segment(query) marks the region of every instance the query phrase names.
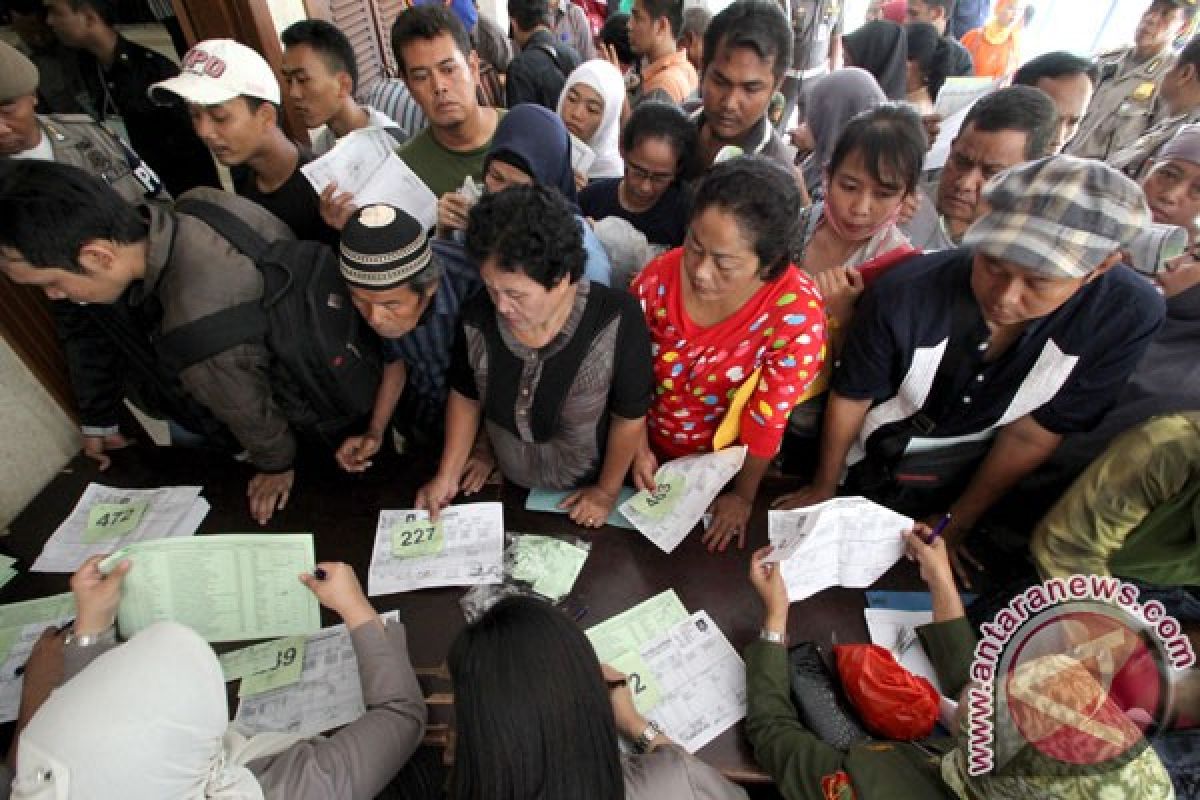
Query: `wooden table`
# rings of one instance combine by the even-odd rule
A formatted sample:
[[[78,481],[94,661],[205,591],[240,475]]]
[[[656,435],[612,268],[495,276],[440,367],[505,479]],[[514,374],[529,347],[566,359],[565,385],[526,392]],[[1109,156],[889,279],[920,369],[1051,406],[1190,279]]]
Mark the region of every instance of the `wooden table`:
[[[298,467],[298,481],[288,506],[261,529],[248,517],[244,491],[251,468],[203,451],[138,447],[115,454],[110,470],[101,474],[92,462],[80,455],[58,475],[14,522],[0,549],[19,559],[21,574],[0,591],[0,604],[67,591],[69,575],[24,572],[40,552],[42,545],[73,507],[87,484],[94,481],[125,488],[199,484],[213,508],[199,529],[199,534],[262,531],[314,533],[317,559],[351,563],[365,587],[379,509],[410,509],[416,490],[431,471],[431,465],[400,457],[380,457],[366,475],[347,475],[321,459]],[[671,554],[667,554],[637,532],[608,527],[593,533],[577,527],[565,516],[525,511],[525,490],[511,485],[490,486],[470,500],[503,501],[508,531],[581,536],[592,543],[590,555],[571,594],[564,601],[573,609],[587,609],[579,624],[588,628],[666,589],[674,588],[688,611],[707,610],[739,652],[757,636],[761,622],[761,605],[747,580],[750,552],[767,543],[765,503],[791,485],[768,479],[752,518],[746,549],[709,554],[695,532]],[[443,588],[370,598],[379,611],[398,610],[408,629],[412,658],[429,693],[442,701],[431,704],[431,728],[435,733],[449,725],[448,684],[438,676],[451,643],[465,623],[458,604],[463,588]],[[830,589],[792,607],[789,629],[792,641],[814,640],[823,645],[869,641],[863,616],[865,597],[861,590]],[[769,780],[756,764],[740,725],[711,742],[697,754],[735,780],[750,783]],[[920,589],[924,587],[911,565],[903,560],[876,585],[881,589]],[[336,617],[323,608],[323,625],[337,624]],[[221,652],[241,645],[217,645]]]

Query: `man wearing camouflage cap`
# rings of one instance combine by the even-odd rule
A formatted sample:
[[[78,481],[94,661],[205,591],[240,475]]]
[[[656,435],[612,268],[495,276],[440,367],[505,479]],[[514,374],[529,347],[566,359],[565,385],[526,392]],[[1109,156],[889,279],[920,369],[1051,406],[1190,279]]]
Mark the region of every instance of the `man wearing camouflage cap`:
[[[100,178],[130,204],[137,205],[148,200],[171,200],[157,176],[127,144],[84,114],[62,114],[40,115],[36,113],[39,74],[36,66],[25,56],[7,43],[0,41],[0,158],[33,159],[52,161],[78,167]]]
[[[1063,435],[1093,428],[1111,405],[1164,318],[1163,300],[1148,281],[1121,265],[1122,249],[1151,218],[1137,184],[1101,162],[1057,156],[1022,164],[998,175],[983,190],[989,210],[967,231],[962,249],[940,252],[912,260],[881,279],[862,296],[834,377],[824,421],[819,465],[811,485],[782,499],[781,505],[798,508],[833,496],[845,467],[849,466],[848,486],[910,514],[952,515],[943,535],[954,551],[994,502],[1053,453]]]

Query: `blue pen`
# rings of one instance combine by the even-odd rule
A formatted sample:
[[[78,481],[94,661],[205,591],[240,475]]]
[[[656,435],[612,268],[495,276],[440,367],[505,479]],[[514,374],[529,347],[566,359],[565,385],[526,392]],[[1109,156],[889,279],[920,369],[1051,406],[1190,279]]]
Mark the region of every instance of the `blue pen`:
[[[933,529],[930,535],[926,540],[926,544],[931,545],[940,537],[950,522],[952,517],[951,513],[946,513]]]

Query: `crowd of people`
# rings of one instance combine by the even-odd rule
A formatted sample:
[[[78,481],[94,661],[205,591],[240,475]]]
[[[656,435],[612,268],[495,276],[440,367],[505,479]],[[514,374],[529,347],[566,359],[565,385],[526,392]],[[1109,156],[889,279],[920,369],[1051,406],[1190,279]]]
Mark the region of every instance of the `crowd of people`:
[[[677,0],[636,0],[594,36],[583,10],[567,0],[508,0],[511,38],[468,0],[408,6],[390,29],[398,75],[362,87],[351,41],[332,23],[305,19],[282,32],[278,74],[261,54],[228,38],[197,42],[176,66],[118,34],[111,0],[11,3],[30,54],[0,42],[0,272],[51,299],[81,418],[84,451],[104,468],[126,443],[124,400],[169,424],[173,445],[219,449],[249,462],[248,513],[261,525],[286,506],[305,458],[326,458],[359,473],[386,447],[427,462],[431,476],[413,503],[435,515],[497,474],[520,487],[566,491],[569,519],[587,529],[604,527],[624,485],[653,491],[660,464],[744,444],[745,464],[713,502],[702,539],[713,555],[745,546],[754,507],[801,508],[844,494],[864,495],[920,521],[905,541],[933,595],[934,623],[920,632],[949,693],[963,690],[975,636],[955,585],[984,585],[992,602],[1041,579],[1078,573],[1121,576],[1153,595],[1195,635],[1200,619],[1200,250],[1200,37],[1189,39],[1197,0],[1150,0],[1130,47],[1095,57],[1056,51],[1022,62],[1019,0],[874,2],[864,25],[847,33],[838,0],[737,0],[715,15]],[[216,656],[188,629],[163,623],[117,646],[113,616],[127,564],[105,576],[91,560],[71,580],[79,611],[72,629],[44,635],[28,665],[11,782],[12,797],[418,797],[407,764],[424,731],[424,707],[401,623],[381,623],[346,564],[304,582],[350,628],[369,712],[327,740],[229,735]],[[449,654],[458,732],[450,795],[459,798],[742,797],[744,792],[674,744],[636,710],[619,674],[599,662],[573,621],[545,603],[504,600],[463,632]],[[755,553],[749,580],[764,602],[763,639],[748,648],[749,741],[785,797],[959,797],[1165,797],[1197,789],[1196,747],[1150,749],[1112,769],[970,776],[961,740],[839,752],[803,727],[788,695],[786,590],[766,551]],[[334,184],[318,193],[300,169],[364,127],[386,130],[400,159],[437,198],[432,228],[391,204],[360,204]],[[951,131],[933,109],[946,80],[971,75],[997,79]],[[327,317],[266,314],[307,285],[322,287]],[[1177,693],[1180,727],[1200,721],[1200,681],[1192,670]],[[283,132],[284,107],[309,130],[299,143]],[[767,475],[793,484],[782,496],[762,497]],[[622,736],[642,755],[621,755]]]

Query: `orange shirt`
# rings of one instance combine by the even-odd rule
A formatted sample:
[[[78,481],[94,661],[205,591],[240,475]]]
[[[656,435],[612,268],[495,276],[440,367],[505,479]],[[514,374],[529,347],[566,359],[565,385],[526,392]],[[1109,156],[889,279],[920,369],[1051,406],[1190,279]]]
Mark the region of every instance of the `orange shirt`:
[[[641,94],[645,96],[656,90],[664,90],[678,106],[698,87],[698,77],[695,69],[688,60],[686,51],[676,51],[670,55],[645,66],[642,72]]]
[[[972,57],[976,76],[983,77],[1001,78],[1010,75],[1018,66],[1017,61],[1020,45],[1018,32],[1010,32],[1001,44],[996,44],[989,40],[984,28],[977,28],[965,33],[960,42],[970,53]]]

